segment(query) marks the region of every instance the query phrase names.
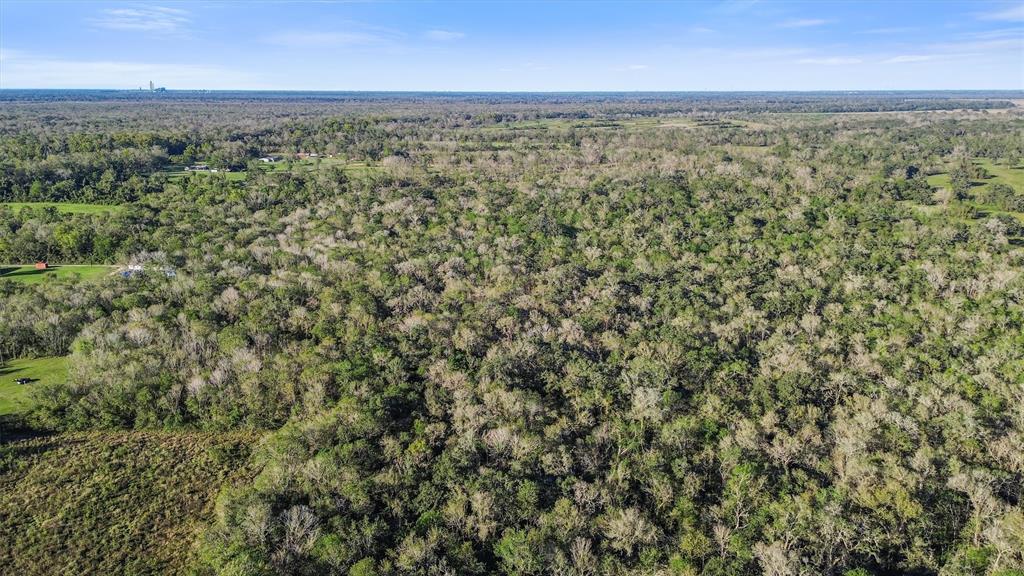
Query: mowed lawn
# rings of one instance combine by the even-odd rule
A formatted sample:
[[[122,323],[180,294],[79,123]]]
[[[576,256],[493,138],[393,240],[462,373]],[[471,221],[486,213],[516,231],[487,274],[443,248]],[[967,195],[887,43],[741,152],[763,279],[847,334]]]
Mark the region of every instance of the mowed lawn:
[[[84,280],[90,280],[110,274],[116,266],[106,265],[54,265],[42,270],[35,269],[34,265],[11,265],[0,265],[0,280],[11,280],[29,284],[38,283],[47,278],[71,278],[78,277]]]
[[[59,213],[80,214],[89,214],[114,213],[123,211],[125,207],[118,205],[92,204],[80,203],[48,202],[5,202],[0,204],[11,208],[17,212],[24,208],[41,209],[49,207],[54,207]]]
[[[32,359],[19,359],[0,365],[0,416],[23,412],[29,409],[32,405],[30,394],[33,389],[43,385],[63,382],[67,377],[67,361],[65,357],[45,357]],[[18,384],[14,381],[20,378],[27,378],[31,381],[26,384]]]
[[[187,574],[196,554],[196,544],[203,529],[213,521],[215,499],[222,488],[250,481],[254,475],[248,459],[251,445],[258,441],[257,434],[244,432],[222,434],[199,432],[116,431],[63,434],[0,443],[0,573],[25,576],[69,574],[124,575]]]

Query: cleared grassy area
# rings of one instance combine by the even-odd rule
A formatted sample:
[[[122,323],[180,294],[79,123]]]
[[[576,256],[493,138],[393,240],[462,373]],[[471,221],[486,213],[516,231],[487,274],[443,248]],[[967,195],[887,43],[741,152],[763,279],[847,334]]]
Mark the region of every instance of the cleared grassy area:
[[[34,265],[0,265],[0,280],[11,280],[28,284],[40,283],[47,278],[55,278],[62,279],[78,277],[83,280],[92,280],[110,274],[116,266],[104,265],[52,265],[42,270],[35,269]]]
[[[321,158],[308,158],[289,160],[283,160],[273,163],[260,164],[260,168],[267,172],[284,172],[305,171],[318,169],[339,168],[351,176],[362,177],[380,171],[380,166],[363,161],[350,161],[343,158],[319,157]]]
[[[245,170],[233,171],[225,171],[221,170],[213,171],[186,171],[184,166],[174,165],[169,165],[156,173],[167,177],[170,182],[176,182],[192,174],[201,175],[208,177],[225,177],[231,181],[240,181],[245,179]]]
[[[935,188],[951,188],[951,181],[948,173],[940,173],[927,176],[926,180],[929,185]]]
[[[982,202],[988,189],[992,185],[998,183],[1009,185],[1019,194],[1024,194],[1024,166],[1018,166],[1012,167],[1005,164],[998,164],[989,159],[977,158],[972,161],[985,170],[990,176],[986,178],[971,180],[971,193],[975,200],[966,202],[979,211],[979,215],[1000,214],[1009,215],[1024,223],[1024,213],[1003,210],[996,206]],[[939,173],[927,176],[926,180],[931,187],[948,189],[952,187],[952,182],[948,173]]]
[[[977,215],[981,217],[996,214],[1002,214],[1013,216],[1024,223],[1024,212],[1016,212],[1005,210],[991,204],[986,204],[984,200],[987,189],[995,183],[1007,183],[1019,195],[1024,194],[1024,166],[1009,166],[1005,164],[997,164],[986,158],[979,158],[974,160],[975,164],[983,168],[990,174],[987,178],[971,180],[971,195],[975,198],[964,202],[977,210]],[[952,189],[952,183],[946,171],[926,177],[931,187],[939,189]],[[919,207],[919,212],[933,215],[942,211],[942,206]]]
[[[246,175],[246,171],[236,171],[226,172],[220,171],[216,172],[204,171],[186,171],[182,169],[168,169],[160,173],[166,176],[170,182],[177,182],[191,174],[201,175],[205,177],[225,177],[230,181],[241,181],[245,179]]]
[[[366,177],[372,175],[381,171],[381,167],[367,162],[349,162],[343,166],[344,171],[350,176],[361,177]]]
[[[249,447],[259,439],[253,433],[147,432],[95,432],[58,435],[0,444],[0,564],[2,573],[27,575],[80,574],[124,575],[189,573],[200,530],[212,520],[215,499],[222,486],[250,480],[254,474],[247,466]]]
[[[0,416],[27,411],[32,405],[30,394],[33,389],[48,384],[54,384],[62,382],[67,378],[67,361],[65,357],[44,357],[31,359],[20,359],[14,360],[0,366]],[[31,381],[26,384],[19,384],[14,381],[21,378],[26,378]]]
[[[185,171],[179,167],[174,167],[172,166],[160,171],[156,173],[167,177],[170,182],[175,182],[183,178],[190,173]]]
[[[566,129],[574,127],[584,127],[594,122],[590,120],[557,118],[543,118],[545,119],[523,120],[518,120],[507,122],[502,122],[481,127],[482,131],[507,130],[536,130],[559,129]]]
[[[1010,186],[1018,193],[1024,194],[1024,166],[1018,166],[1012,167],[1005,164],[997,164],[988,159],[978,159],[974,161],[994,177],[986,180],[985,183],[997,182],[1001,182]]]
[[[503,122],[482,127],[481,131],[520,130],[556,130],[581,129],[597,129],[657,127],[670,128],[691,128],[697,125],[693,119],[684,117],[640,117],[636,118],[602,119],[596,118],[586,119],[552,118]]]
[[[980,191],[995,183],[1001,183],[1011,186],[1017,193],[1024,194],[1024,166],[1016,166],[1012,167],[1005,164],[998,164],[987,158],[973,159],[973,164],[982,167],[991,177],[972,181],[972,186],[976,191]],[[948,173],[944,172],[928,176],[927,181],[931,186],[948,188],[952,185]]]
[[[686,116],[664,116],[658,117],[611,118],[574,119],[559,118],[513,121],[498,123],[479,128],[481,132],[508,131],[589,129],[662,128],[683,128],[687,129],[702,128],[720,129],[725,128],[747,129],[762,128],[769,128],[768,124],[732,118],[698,118]]]
[[[25,208],[42,209],[49,207],[55,208],[59,213],[80,214],[89,214],[116,213],[124,210],[124,206],[117,205],[53,202],[5,202],[0,204],[11,208],[16,212]]]

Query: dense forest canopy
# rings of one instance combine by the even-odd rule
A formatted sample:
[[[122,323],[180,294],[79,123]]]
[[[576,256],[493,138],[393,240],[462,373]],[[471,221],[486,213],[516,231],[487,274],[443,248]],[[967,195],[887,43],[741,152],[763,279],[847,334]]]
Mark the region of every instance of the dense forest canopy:
[[[33,408],[6,425],[44,430],[163,429],[261,433],[251,455],[255,479],[223,493],[192,568],[200,574],[763,574],[767,575],[1024,574],[1024,117],[1021,94],[930,93],[686,95],[362,95],[58,93],[5,91],[0,101],[0,262],[111,265],[116,272],[91,281],[73,278],[27,283],[0,275],[0,360],[68,356],[68,381],[35,388]],[[95,207],[68,213],[67,201]]]

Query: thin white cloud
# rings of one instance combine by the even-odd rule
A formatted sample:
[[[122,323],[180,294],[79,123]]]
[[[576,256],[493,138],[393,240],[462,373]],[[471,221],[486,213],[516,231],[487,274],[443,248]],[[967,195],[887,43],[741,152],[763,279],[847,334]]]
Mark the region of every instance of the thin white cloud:
[[[938,43],[929,45],[928,48],[934,51],[946,53],[983,53],[987,54],[1010,53],[1018,53],[1024,49],[1024,38],[1020,37],[1012,38],[970,41]]]
[[[724,0],[716,6],[715,11],[726,14],[738,14],[748,10],[760,2],[760,0]]]
[[[461,32],[437,29],[425,31],[424,35],[427,39],[437,41],[451,41],[461,39],[465,37],[465,34]]]
[[[549,64],[530,61],[529,62],[514,64],[510,64],[497,68],[496,70],[503,73],[518,72],[540,72],[549,71],[553,69]]]
[[[780,22],[777,26],[781,28],[802,28],[822,26],[830,23],[832,21],[821,19],[794,19]]]
[[[652,67],[647,64],[638,64],[631,64],[623,66],[612,68],[613,71],[620,72],[632,72],[648,70]]]
[[[1002,10],[992,12],[980,13],[976,15],[977,18],[983,20],[992,20],[1018,22],[1024,22],[1024,4],[1018,4],[1016,6]]]
[[[770,47],[758,47],[760,48],[732,50],[707,49],[703,51],[714,53],[719,53],[732,58],[748,60],[771,60],[794,57],[812,52],[809,48]]]
[[[911,54],[902,54],[880,59],[880,64],[899,64],[970,59],[984,59],[990,61],[1015,57],[1019,60],[1019,55],[1024,49],[1024,36],[1017,34],[1015,30],[992,30],[959,34],[955,36],[962,39],[949,42],[927,44],[920,47],[922,51]]]
[[[181,9],[156,6],[141,6],[129,8],[115,8],[101,10],[98,17],[89,18],[88,22],[96,27],[113,30],[166,33],[179,32],[190,23],[189,12]]]
[[[956,34],[956,38],[971,40],[987,40],[1010,39],[1020,40],[1024,39],[1024,27],[1017,27],[1015,28],[1005,28],[985,30],[981,31],[967,32]]]
[[[688,29],[688,32],[695,34],[713,34],[717,32],[716,30],[708,27],[700,26],[693,26]]]
[[[860,58],[848,57],[828,57],[824,58],[806,58],[798,60],[798,63],[804,64],[835,66],[860,64],[864,61]]]
[[[934,55],[925,55],[916,54],[912,55],[900,55],[886,59],[881,62],[884,64],[909,63],[929,61],[934,59]]]
[[[908,33],[917,31],[918,29],[914,27],[884,27],[880,28],[868,29],[860,32],[861,34],[880,35],[887,35]]]
[[[217,65],[139,62],[107,60],[73,60],[40,56],[12,50],[4,50],[0,58],[4,61],[0,71],[0,88],[101,88],[130,89],[147,85],[150,80],[159,85],[174,89],[229,89],[244,86],[252,88],[260,87],[257,78],[250,74],[225,68]]]
[[[357,31],[306,31],[292,30],[269,35],[263,38],[264,42],[276,45],[295,48],[327,47],[334,46],[361,46],[382,44],[388,41],[387,37],[369,32]]]

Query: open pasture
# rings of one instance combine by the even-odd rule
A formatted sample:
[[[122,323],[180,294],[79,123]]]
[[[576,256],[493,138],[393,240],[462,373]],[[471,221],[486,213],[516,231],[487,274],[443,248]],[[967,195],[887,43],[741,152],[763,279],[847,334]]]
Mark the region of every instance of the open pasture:
[[[63,279],[79,278],[83,280],[91,280],[102,277],[112,272],[115,267],[108,265],[51,265],[45,269],[37,269],[32,265],[22,265],[0,264],[0,280],[11,280],[28,284],[32,284],[41,282],[48,278]]]
[[[32,407],[31,391],[41,386],[49,384],[58,384],[64,382],[67,376],[67,361],[65,357],[42,357],[44,358],[18,359],[0,365],[0,416],[24,412]],[[27,379],[28,383],[18,384],[18,379]]]

